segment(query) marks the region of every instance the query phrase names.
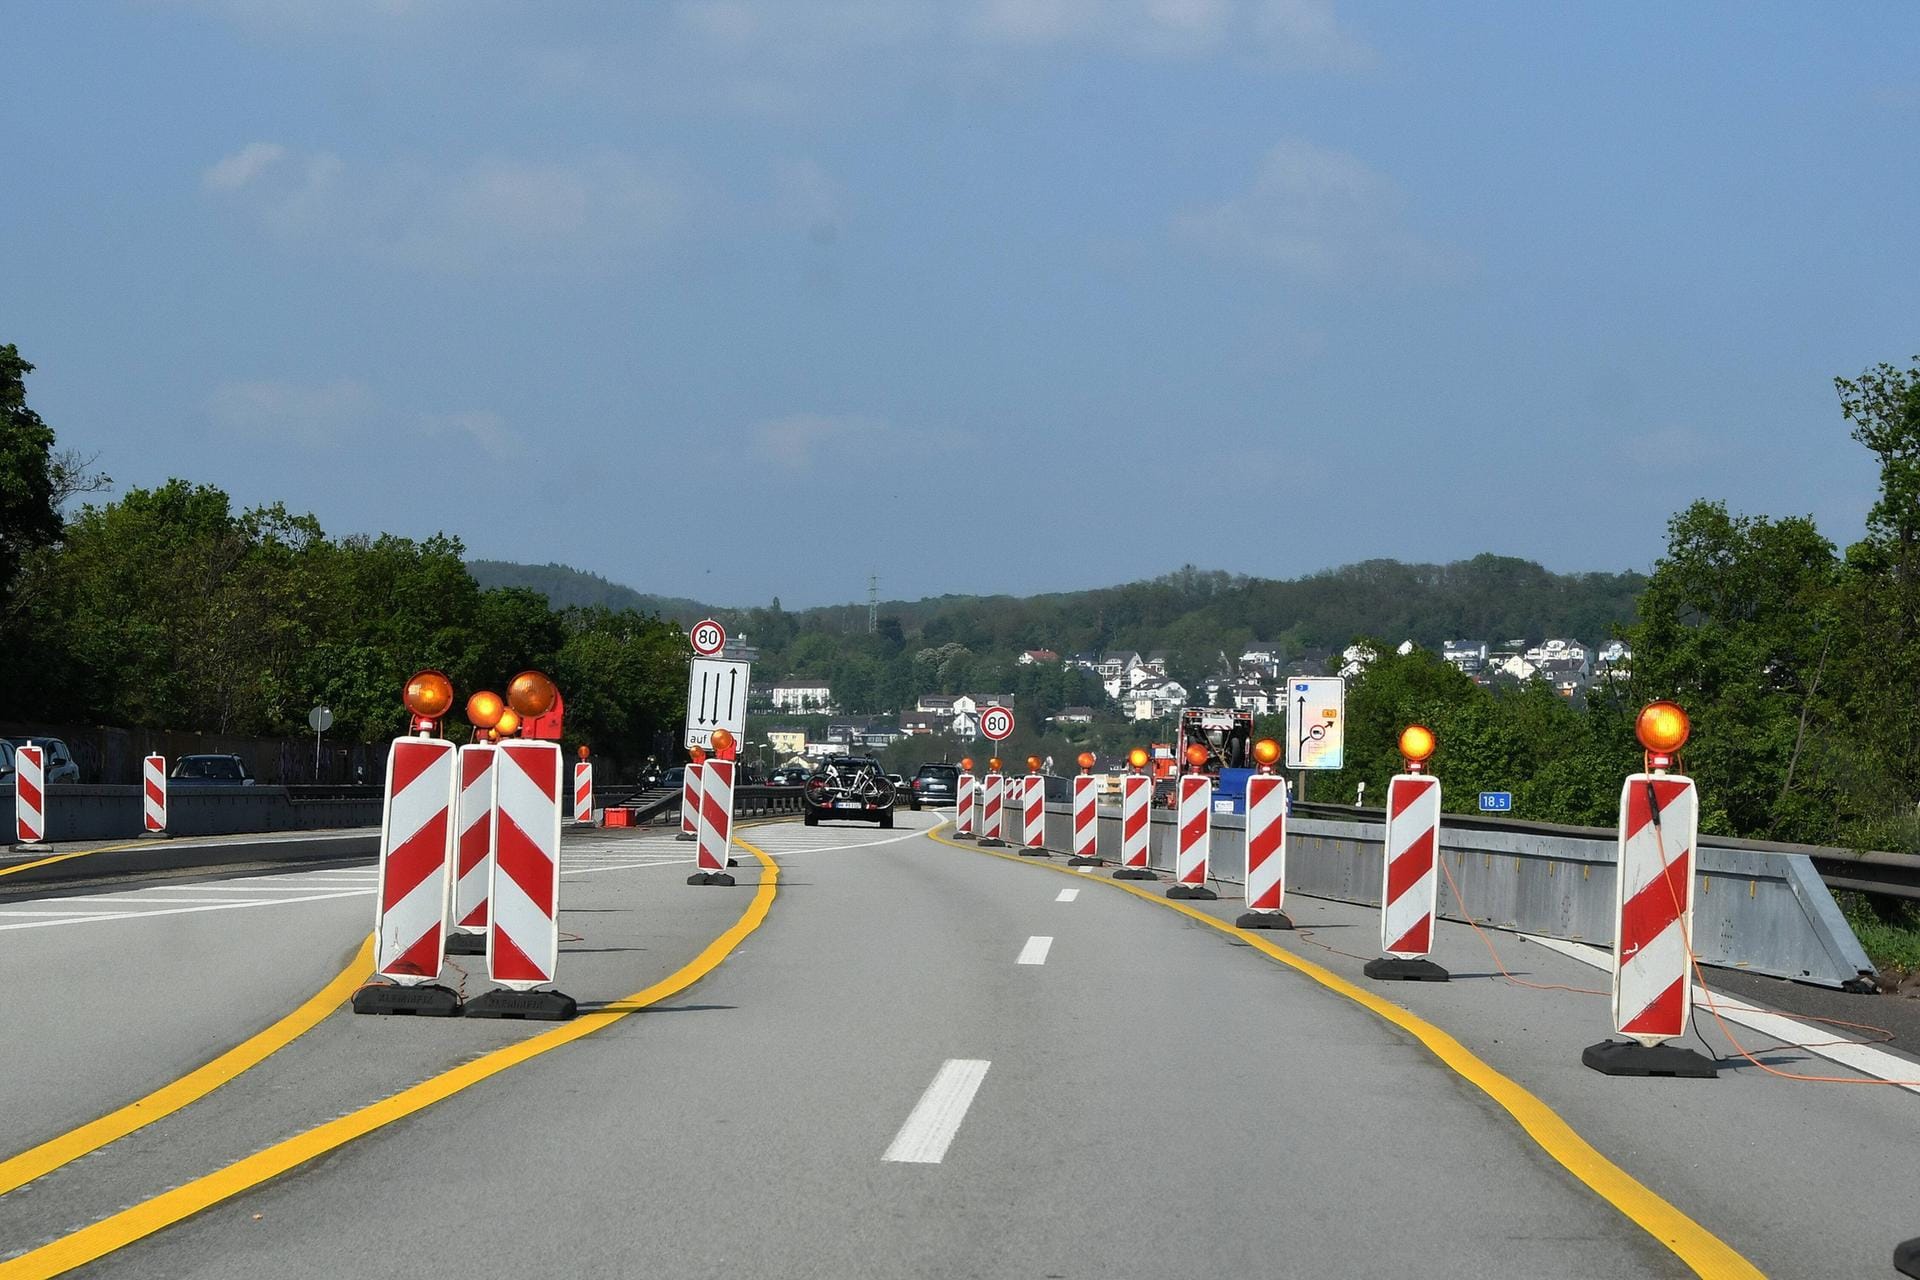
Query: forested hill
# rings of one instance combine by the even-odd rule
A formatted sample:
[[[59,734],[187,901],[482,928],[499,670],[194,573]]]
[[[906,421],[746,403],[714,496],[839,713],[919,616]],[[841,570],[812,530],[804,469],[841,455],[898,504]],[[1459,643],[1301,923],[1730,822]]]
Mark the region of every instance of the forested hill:
[[[983,656],[1045,647],[1065,654],[1121,649],[1169,652],[1176,668],[1191,673],[1214,668],[1220,652],[1253,640],[1280,641],[1290,653],[1341,648],[1360,635],[1435,648],[1446,639],[1469,638],[1493,642],[1563,636],[1596,643],[1635,618],[1635,599],[1647,580],[1639,573],[1556,574],[1529,560],[1486,555],[1443,565],[1374,560],[1283,581],[1188,568],[1156,579],[1097,589],[1028,597],[955,595],[881,603],[881,643],[918,648],[955,643]],[[556,607],[574,604],[626,605],[683,622],[702,616],[701,604],[641,594],[594,575],[565,568],[478,560],[470,568],[483,585],[521,585],[544,591]],[[761,650],[774,675],[786,673],[788,650],[801,634],[858,635],[867,629],[864,603],[784,611],[772,607],[710,610]]]
[[[684,624],[695,622],[709,614],[709,607],[689,599],[645,594],[595,574],[558,564],[535,565],[495,560],[468,560],[467,568],[481,588],[524,588],[544,594],[554,609],[604,607],[611,610],[631,609],[644,614],[659,614],[662,618]]]

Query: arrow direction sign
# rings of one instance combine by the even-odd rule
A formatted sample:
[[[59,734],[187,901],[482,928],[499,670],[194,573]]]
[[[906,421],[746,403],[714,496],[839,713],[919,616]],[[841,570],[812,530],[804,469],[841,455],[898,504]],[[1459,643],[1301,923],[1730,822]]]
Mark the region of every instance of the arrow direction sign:
[[[687,706],[685,746],[710,748],[712,735],[718,729],[727,729],[739,744],[745,745],[745,705],[750,685],[751,663],[715,658],[696,657],[691,661]]]
[[[1288,711],[1286,767],[1290,769],[1313,769],[1336,770],[1344,765],[1344,680],[1339,677],[1295,677],[1288,682]]]

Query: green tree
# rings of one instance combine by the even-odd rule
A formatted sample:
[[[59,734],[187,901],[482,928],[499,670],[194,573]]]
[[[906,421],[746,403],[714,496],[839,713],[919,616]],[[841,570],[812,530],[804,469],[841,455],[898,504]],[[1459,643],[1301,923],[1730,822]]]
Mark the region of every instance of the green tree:
[[[0,606],[7,602],[28,552],[52,544],[62,531],[55,495],[55,474],[52,459],[54,432],[26,402],[25,377],[35,367],[21,357],[15,344],[0,345]]]

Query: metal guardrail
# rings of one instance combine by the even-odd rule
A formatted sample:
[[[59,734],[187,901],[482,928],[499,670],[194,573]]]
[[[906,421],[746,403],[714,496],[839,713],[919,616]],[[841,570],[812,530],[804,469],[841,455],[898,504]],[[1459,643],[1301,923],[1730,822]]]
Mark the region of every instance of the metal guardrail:
[[[1868,990],[1874,971],[1808,854],[1792,846],[1702,840],[1697,859],[1694,943],[1700,962],[1833,987]],[[1606,946],[1612,946],[1617,844],[1613,830],[1497,821],[1450,814],[1442,822],[1440,849],[1458,893],[1442,877],[1440,914],[1518,932]],[[1288,827],[1288,892],[1377,907],[1382,892],[1384,826],[1380,812],[1303,804],[1294,808]],[[1217,812],[1214,816],[1210,874],[1223,883],[1244,883],[1245,818]],[[1173,871],[1175,835],[1173,815],[1164,809],[1153,811],[1149,860],[1157,870]],[[1048,805],[1047,844],[1054,849],[1069,848],[1071,808]],[[1118,807],[1099,810],[1101,847],[1118,848]]]
[[[612,793],[601,798],[601,808],[617,807],[629,810],[636,825],[679,823],[680,789],[656,789],[635,792]],[[785,813],[799,813],[802,808],[800,787],[736,786],[734,794],[734,817],[751,817]]]

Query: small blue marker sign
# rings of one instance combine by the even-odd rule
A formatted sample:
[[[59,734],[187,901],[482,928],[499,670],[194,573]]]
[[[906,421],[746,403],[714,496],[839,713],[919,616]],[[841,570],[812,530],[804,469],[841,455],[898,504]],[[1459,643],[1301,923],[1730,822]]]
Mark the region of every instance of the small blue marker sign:
[[[1503,791],[1479,792],[1479,810],[1483,812],[1509,812],[1512,808],[1512,793]]]

